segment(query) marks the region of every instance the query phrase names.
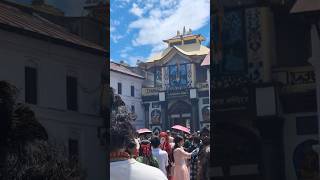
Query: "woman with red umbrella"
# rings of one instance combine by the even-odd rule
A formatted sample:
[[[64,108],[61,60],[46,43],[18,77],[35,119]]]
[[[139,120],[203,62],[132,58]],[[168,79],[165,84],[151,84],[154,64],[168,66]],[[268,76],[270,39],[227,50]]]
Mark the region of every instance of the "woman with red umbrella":
[[[174,173],[173,180],[190,180],[190,175],[189,170],[187,166],[186,161],[187,159],[191,159],[192,156],[197,153],[197,150],[195,150],[191,153],[185,152],[183,146],[184,142],[184,138],[182,136],[178,135],[174,138],[175,144],[173,151],[174,163]]]

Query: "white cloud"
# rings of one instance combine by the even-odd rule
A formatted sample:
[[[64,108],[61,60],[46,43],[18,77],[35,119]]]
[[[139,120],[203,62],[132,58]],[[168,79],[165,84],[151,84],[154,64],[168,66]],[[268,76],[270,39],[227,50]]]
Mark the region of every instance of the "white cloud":
[[[145,58],[141,56],[130,56],[129,58],[128,56],[127,63],[131,66],[135,66],[137,64],[137,60],[141,60],[141,61],[145,60]]]
[[[138,31],[137,37],[132,40],[132,46],[151,45],[153,48],[151,54],[155,53],[164,48],[165,45],[162,40],[167,39],[171,37],[176,35],[177,30],[183,31],[182,30],[184,26],[188,29],[197,30],[201,28],[207,24],[209,20],[210,14],[210,0],[197,0],[196,2],[193,0],[160,0],[159,8],[154,8],[149,10],[148,16],[140,16],[137,20],[130,23],[129,25],[129,29],[137,29]]]
[[[118,20],[113,20],[111,21],[113,25],[117,26],[120,25],[120,21]]]
[[[110,25],[110,32],[114,32],[116,29],[116,27],[120,25],[120,21],[118,20],[111,20]]]
[[[133,3],[133,5],[131,9],[130,10],[131,13],[139,17],[143,17],[142,16],[144,12],[143,9],[142,9],[135,3]]]
[[[118,20],[111,20],[110,25],[110,32],[111,32],[110,36],[114,43],[115,43],[119,42],[117,41],[123,38],[124,37],[123,35],[115,34],[116,30],[117,30],[117,26],[121,25],[120,24],[120,21]]]
[[[160,53],[161,51],[167,47],[167,45],[163,43],[159,44],[154,46],[153,47],[149,56],[149,58],[150,58],[155,55]]]
[[[116,29],[114,26],[110,26],[110,32],[114,32]]]
[[[160,0],[160,6],[165,8],[168,7],[176,6],[177,5],[179,1],[177,0]]]
[[[115,34],[111,34],[110,36],[114,43],[119,43],[117,42],[125,36]]]
[[[133,48],[132,47],[128,46],[126,47],[120,51],[120,57],[125,58],[126,58],[130,55],[127,53],[133,50]]]
[[[117,6],[115,7],[122,8],[123,8],[128,5],[131,1],[132,0],[117,0],[113,3]]]

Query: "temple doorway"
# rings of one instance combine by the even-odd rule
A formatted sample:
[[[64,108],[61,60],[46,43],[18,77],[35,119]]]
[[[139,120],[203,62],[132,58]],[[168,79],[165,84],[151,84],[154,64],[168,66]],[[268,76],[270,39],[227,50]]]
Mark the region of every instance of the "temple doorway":
[[[179,100],[179,101],[176,102],[170,107],[168,112],[169,122],[170,127],[174,126],[175,125],[181,125],[190,128],[191,118],[191,105],[184,101]]]

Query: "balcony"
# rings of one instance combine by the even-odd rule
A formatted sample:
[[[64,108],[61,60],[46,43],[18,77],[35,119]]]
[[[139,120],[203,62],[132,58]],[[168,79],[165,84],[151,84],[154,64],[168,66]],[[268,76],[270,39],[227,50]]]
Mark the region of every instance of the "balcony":
[[[274,68],[272,71],[272,75],[273,81],[280,82],[283,86],[283,90],[286,92],[302,92],[310,90],[314,90],[316,88],[315,79],[315,73],[312,66],[305,66],[301,67],[300,65],[300,67],[280,68]]]

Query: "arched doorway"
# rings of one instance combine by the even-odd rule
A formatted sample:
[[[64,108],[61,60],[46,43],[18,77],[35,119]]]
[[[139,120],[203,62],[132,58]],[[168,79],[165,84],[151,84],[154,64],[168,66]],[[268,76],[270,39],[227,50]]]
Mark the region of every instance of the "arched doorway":
[[[191,128],[190,127],[191,119],[191,111],[192,113],[191,105],[184,101],[180,100],[172,104],[169,108],[168,115],[170,128],[171,127],[174,125],[180,125]]]

